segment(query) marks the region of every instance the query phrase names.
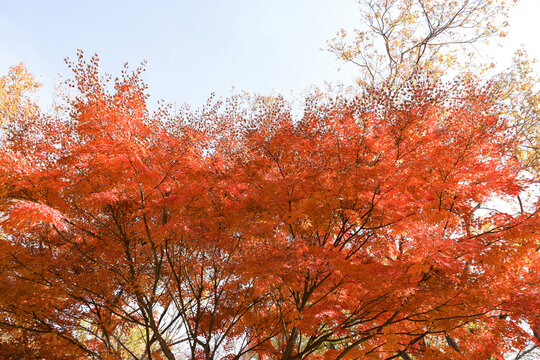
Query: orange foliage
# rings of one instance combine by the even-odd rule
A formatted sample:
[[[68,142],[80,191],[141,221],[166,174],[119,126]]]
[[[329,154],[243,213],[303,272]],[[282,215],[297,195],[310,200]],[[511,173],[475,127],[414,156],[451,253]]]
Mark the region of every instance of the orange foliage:
[[[351,100],[318,95],[306,100],[304,116],[296,121],[283,99],[260,98],[248,111],[237,99],[208,105],[202,111],[171,117],[165,108],[150,115],[139,70],[110,82],[99,73],[97,56],[86,62],[82,55],[73,67],[78,97],[73,100],[70,117],[52,122],[37,122],[28,130],[37,136],[8,139],[0,154],[2,237],[0,244],[0,316],[2,359],[28,349],[13,345],[31,339],[33,358],[235,359],[256,356],[261,359],[410,359],[479,359],[499,355],[531,338],[519,325],[523,322],[539,327],[537,209],[533,198],[523,211],[513,212],[510,203],[532,183],[523,176],[521,164],[510,155],[516,144],[493,102],[490,90],[465,81],[447,87],[416,78],[396,94],[373,93]],[[494,211],[493,199],[504,199],[509,203]]]

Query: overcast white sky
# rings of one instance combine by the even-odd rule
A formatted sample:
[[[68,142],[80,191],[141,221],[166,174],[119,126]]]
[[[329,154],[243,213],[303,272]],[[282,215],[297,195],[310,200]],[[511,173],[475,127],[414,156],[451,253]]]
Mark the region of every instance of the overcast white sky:
[[[220,95],[229,95],[232,88],[263,93],[278,92],[290,97],[291,91],[297,94],[312,84],[322,86],[326,81],[352,84],[355,67],[346,67],[338,73],[339,64],[330,53],[321,50],[341,27],[353,28],[358,20],[358,8],[355,0],[219,0],[194,1],[184,0],[124,1],[102,0],[87,1],[59,0],[0,0],[0,74],[6,73],[9,66],[21,62],[25,63],[44,85],[40,93],[42,104],[47,104],[52,98],[54,79],[59,72],[69,76],[69,72],[63,61],[66,56],[74,57],[77,48],[81,48],[89,55],[98,52],[104,71],[117,74],[126,60],[134,66],[145,59],[149,62],[144,77],[149,84],[153,101],[163,98],[168,101],[201,105],[212,91]],[[540,33],[537,22],[540,11],[540,0],[522,0],[512,13],[510,34],[503,49],[495,52],[502,62],[508,62],[514,50],[522,43],[534,57],[540,58]]]

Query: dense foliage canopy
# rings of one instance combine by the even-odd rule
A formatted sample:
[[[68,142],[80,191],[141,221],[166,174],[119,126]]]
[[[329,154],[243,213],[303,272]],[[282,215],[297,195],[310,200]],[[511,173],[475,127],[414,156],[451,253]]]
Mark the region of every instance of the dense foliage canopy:
[[[518,51],[512,68],[494,75],[489,73],[492,65],[473,61],[469,46],[503,35],[511,2],[502,0],[361,0],[361,27],[350,34],[342,30],[328,47],[340,59],[358,65],[357,91],[338,96],[317,91],[306,97],[300,117],[282,97],[238,96],[223,100],[210,99],[202,109],[171,114],[167,105],[151,113],[141,69],[125,69],[117,79],[101,74],[97,56],[67,62],[75,74],[64,106],[41,114],[31,95],[38,85],[22,64],[11,68],[0,84],[0,359],[197,359],[212,360],[283,359],[498,359],[513,352],[517,360],[540,345],[539,136],[540,92],[525,50]]]
[[[493,88],[464,79],[445,85],[418,75],[394,92],[372,91],[351,99],[315,94],[306,99],[303,116],[296,120],[284,99],[263,97],[244,102],[237,98],[211,102],[200,111],[171,116],[165,107],[154,114],[148,112],[146,88],[137,69],[114,80],[101,76],[96,56],[87,62],[82,55],[72,66],[76,96],[72,98],[67,117],[38,117],[19,132],[17,123],[5,130],[0,155],[0,204],[2,237],[0,241],[0,358],[11,359],[339,359],[487,359],[521,347],[535,337],[526,328],[540,329],[540,313],[537,199],[528,191],[536,185],[514,153],[520,142],[502,113]]]

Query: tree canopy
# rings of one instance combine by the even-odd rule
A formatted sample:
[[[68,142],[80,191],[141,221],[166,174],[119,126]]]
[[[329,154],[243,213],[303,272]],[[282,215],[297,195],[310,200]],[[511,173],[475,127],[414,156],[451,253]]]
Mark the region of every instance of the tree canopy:
[[[8,125],[15,120],[20,126],[32,117],[36,116],[38,109],[34,99],[31,96],[40,85],[29,72],[23,64],[10,67],[7,75],[0,77],[0,126],[3,127]]]
[[[293,358],[333,359],[486,358],[523,345],[531,336],[518,326],[522,321],[538,328],[538,223],[536,202],[522,203],[519,197],[532,183],[520,173],[524,166],[511,154],[516,144],[489,88],[465,81],[447,86],[420,79],[408,83],[396,96],[378,92],[351,99],[314,95],[306,100],[304,117],[295,120],[283,98],[260,98],[249,110],[236,99],[211,103],[200,111],[172,117],[165,108],[152,115],[146,108],[146,88],[137,69],[111,81],[100,75],[98,57],[86,61],[82,55],[72,66],[75,76],[73,84],[79,95],[72,100],[70,116],[61,120],[42,119],[31,124],[23,138],[14,133],[2,148],[0,159],[2,230],[0,253],[0,320],[4,358],[190,359]],[[505,199],[509,205],[492,204],[494,199]]]
[[[2,128],[0,159],[0,359],[208,360],[496,359],[517,351],[518,358],[540,343],[539,214],[537,136],[538,93],[535,76],[524,53],[519,53],[512,69],[488,78],[482,67],[454,75],[449,72],[461,46],[475,43],[503,33],[509,4],[503,1],[365,0],[363,19],[369,30],[356,32],[354,43],[347,44],[345,33],[329,45],[341,59],[360,65],[359,91],[338,95],[315,91],[305,97],[300,117],[281,96],[212,98],[200,110],[173,112],[168,105],[149,111],[147,86],[142,79],[143,68],[125,68],[117,78],[102,73],[97,55],[88,58],[80,51],[75,61],[66,61],[73,72],[64,115],[40,112],[29,94],[38,85],[21,64],[0,80],[0,109]]]

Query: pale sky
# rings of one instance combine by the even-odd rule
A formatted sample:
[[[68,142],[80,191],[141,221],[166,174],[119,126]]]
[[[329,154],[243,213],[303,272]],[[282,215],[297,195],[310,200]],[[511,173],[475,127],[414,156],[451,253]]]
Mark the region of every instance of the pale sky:
[[[134,67],[143,60],[149,61],[144,78],[148,83],[153,102],[163,99],[170,102],[187,103],[197,106],[203,103],[212,91],[224,96],[230,95],[232,88],[267,94],[274,91],[291,97],[291,92],[297,95],[311,85],[324,86],[324,82],[352,84],[355,68],[347,65],[339,72],[340,63],[328,52],[321,50],[340,28],[354,28],[358,20],[358,6],[355,0],[175,0],[134,1],[18,0],[0,0],[0,74],[5,74],[10,66],[23,61],[44,86],[39,93],[42,104],[47,105],[52,98],[54,80],[58,72],[70,77],[69,71],[63,61],[65,57],[75,57],[76,49],[83,49],[87,55],[98,52],[104,70],[114,75],[119,73],[124,62],[128,62]],[[537,23],[540,12],[540,0],[522,0],[512,13],[510,33],[502,50],[496,50],[495,55],[503,62],[508,62],[514,50],[522,43],[534,57],[540,58],[540,34]]]

